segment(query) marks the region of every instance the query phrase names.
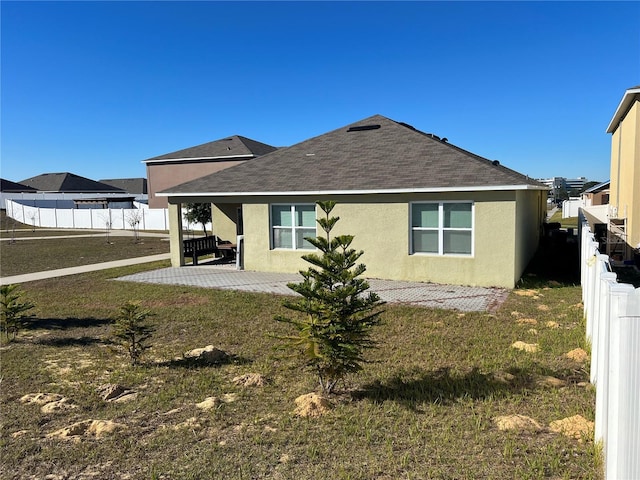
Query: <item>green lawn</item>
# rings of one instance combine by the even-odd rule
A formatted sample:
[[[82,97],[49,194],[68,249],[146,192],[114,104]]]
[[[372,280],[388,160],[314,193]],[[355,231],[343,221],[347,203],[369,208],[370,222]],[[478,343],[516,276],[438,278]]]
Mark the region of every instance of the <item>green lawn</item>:
[[[154,267],[160,264],[97,272],[25,284],[21,289],[36,305],[37,316],[13,343],[2,345],[0,468],[3,478],[55,478],[260,479],[477,479],[602,478],[599,458],[591,438],[580,441],[554,433],[546,427],[553,421],[577,415],[594,420],[594,390],[588,386],[588,366],[566,358],[564,354],[578,347],[585,348],[579,288],[530,276],[496,313],[470,313],[387,305],[383,325],[373,332],[379,348],[370,351],[364,371],[346,379],[327,414],[316,419],[293,416],[295,397],[316,390],[315,380],[294,358],[283,358],[272,335],[288,331],[272,318],[284,310],[279,296],[173,286],[150,285],[113,281],[114,277]],[[154,313],[152,346],[141,367],[131,367],[110,339],[111,322],[123,302],[139,301]],[[114,434],[77,441],[46,438],[46,434],[87,419],[112,420],[126,427]],[[232,355],[224,365],[207,366],[177,361],[185,351],[210,344]],[[23,394],[59,393],[78,408],[43,414],[38,405],[20,403]],[[519,414],[533,418],[544,428],[536,433],[499,431],[494,421],[497,416]],[[139,393],[136,399],[125,403],[107,403],[96,392],[97,386],[115,382]],[[269,381],[265,386],[244,388],[234,384],[233,378],[246,373],[260,373]],[[212,396],[229,399],[225,394],[236,394],[235,401],[220,402],[214,410],[202,410],[195,405]],[[540,352],[530,354],[510,347],[516,341],[539,344]],[[551,375],[563,381],[560,387],[545,386],[538,380]]]

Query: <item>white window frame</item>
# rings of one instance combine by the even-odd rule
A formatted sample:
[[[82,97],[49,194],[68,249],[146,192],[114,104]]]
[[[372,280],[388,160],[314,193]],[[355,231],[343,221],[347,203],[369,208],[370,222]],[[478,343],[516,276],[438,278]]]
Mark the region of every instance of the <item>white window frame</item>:
[[[307,207],[312,206],[314,209],[314,213],[316,212],[315,203],[273,203],[269,205],[270,241],[272,251],[273,250],[299,250],[310,251],[315,249],[315,247],[306,247],[296,245],[296,241],[297,237],[296,232],[298,230],[310,229],[312,227],[296,226],[295,223],[296,209],[299,207]],[[289,206],[291,215],[292,225],[290,226],[275,226],[273,220],[273,207],[276,206],[282,207],[285,206]],[[291,230],[292,240],[292,248],[282,247],[276,247],[275,242],[274,233],[276,229],[287,230]],[[317,224],[314,224],[314,236],[317,236]]]
[[[475,248],[475,202],[468,200],[450,200],[446,201],[423,201],[411,202],[409,205],[409,246],[410,254],[433,256],[462,257],[473,257]],[[444,227],[444,204],[467,204],[471,205],[471,227],[458,228],[448,227]],[[444,231],[460,231],[471,232],[471,253],[444,253]],[[413,227],[413,205],[426,205],[424,204],[438,205],[438,227]],[[438,252],[418,252],[414,251],[414,246],[413,233],[416,231],[438,231]]]

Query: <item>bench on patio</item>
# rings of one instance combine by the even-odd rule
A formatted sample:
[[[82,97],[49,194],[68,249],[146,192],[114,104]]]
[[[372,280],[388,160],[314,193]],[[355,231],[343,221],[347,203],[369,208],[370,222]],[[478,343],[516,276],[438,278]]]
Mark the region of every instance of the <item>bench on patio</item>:
[[[216,257],[222,256],[226,258],[234,258],[236,251],[236,245],[228,241],[224,241],[216,236],[208,236],[204,237],[183,240],[183,248],[184,256],[192,258],[193,265],[198,265],[198,256],[212,254]]]
[[[218,255],[219,251],[217,246],[218,242],[218,238],[215,236],[208,236],[204,237],[183,240],[183,248],[184,256],[192,258],[193,265],[198,265],[198,256],[210,254]]]

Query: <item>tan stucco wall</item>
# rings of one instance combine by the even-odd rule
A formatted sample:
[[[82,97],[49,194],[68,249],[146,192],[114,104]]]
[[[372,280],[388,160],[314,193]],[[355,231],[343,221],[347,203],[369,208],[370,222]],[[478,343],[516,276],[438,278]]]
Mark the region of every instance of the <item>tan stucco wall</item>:
[[[535,251],[539,237],[538,206],[544,202],[544,192],[523,192],[524,205],[516,209],[516,191],[445,194],[397,195],[373,195],[332,198],[338,202],[333,214],[342,217],[335,229],[335,234],[347,233],[355,236],[353,247],[366,253],[360,259],[367,267],[366,277],[402,280],[425,281],[467,285],[513,287],[524,267]],[[420,254],[409,255],[409,201],[438,201],[475,201],[474,224],[474,256],[439,256]],[[306,269],[309,265],[300,258],[306,251],[272,250],[270,246],[269,203],[312,203],[319,198],[293,198],[256,199],[243,205],[245,248],[244,265],[246,270],[290,272]],[[516,248],[516,239],[522,240],[523,246]]]
[[[169,204],[168,209],[170,233],[170,248],[171,266],[176,267],[182,266],[185,264],[182,244],[183,239],[182,222],[182,217],[181,204]]]
[[[146,163],[148,186],[148,200],[150,208],[167,208],[167,197],[158,197],[156,193],[163,190],[239,164],[243,163],[246,159],[240,160],[197,162],[165,163]]]
[[[538,191],[517,191],[516,196],[517,200],[516,205],[516,239],[514,281],[518,281],[538,248],[541,233],[540,228],[546,217],[546,192]]]
[[[237,209],[241,207],[241,204],[232,203],[230,204],[212,204],[212,216],[213,234],[217,236],[221,239],[235,243],[237,236],[237,229],[236,225],[237,219]]]
[[[640,243],[640,102],[636,101],[612,135],[611,162],[611,172],[610,205],[618,209],[618,218],[627,218],[627,243],[632,249]]]

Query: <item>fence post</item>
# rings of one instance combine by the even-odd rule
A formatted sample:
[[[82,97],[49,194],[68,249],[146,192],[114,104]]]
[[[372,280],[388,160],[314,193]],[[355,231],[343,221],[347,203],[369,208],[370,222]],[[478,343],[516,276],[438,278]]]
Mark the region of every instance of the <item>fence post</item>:
[[[636,390],[636,395],[630,395],[627,383],[630,376],[634,353],[636,358],[635,368],[638,368],[637,361],[637,344],[633,345],[633,333],[637,335],[640,331],[632,332],[628,321],[620,320],[627,314],[627,301],[635,289],[629,284],[616,284],[611,287],[610,332],[608,378],[609,382],[606,401],[607,407],[606,413],[605,458],[605,478],[615,479],[622,478],[630,478],[628,470],[631,459],[629,455],[636,457],[638,452],[627,452],[628,442],[624,439],[630,436],[629,427],[629,420],[637,406],[633,404],[632,400],[638,400],[637,384],[632,387]]]

